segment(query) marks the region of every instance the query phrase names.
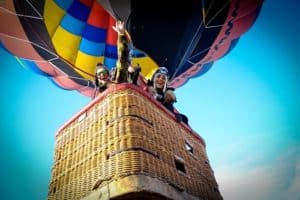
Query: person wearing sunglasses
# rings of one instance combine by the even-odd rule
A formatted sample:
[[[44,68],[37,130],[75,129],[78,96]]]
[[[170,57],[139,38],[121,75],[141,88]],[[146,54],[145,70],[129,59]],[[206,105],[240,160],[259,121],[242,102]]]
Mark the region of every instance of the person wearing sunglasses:
[[[98,63],[96,67],[95,82],[96,87],[99,92],[102,92],[108,88],[111,83],[109,70],[101,63]]]

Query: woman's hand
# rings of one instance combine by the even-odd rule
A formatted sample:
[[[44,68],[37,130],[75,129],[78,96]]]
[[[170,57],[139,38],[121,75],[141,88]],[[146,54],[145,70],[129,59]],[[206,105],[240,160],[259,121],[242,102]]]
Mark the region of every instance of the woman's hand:
[[[164,97],[165,101],[164,99],[164,103],[171,103],[176,102],[176,97],[173,91],[169,90],[167,90]]]
[[[115,26],[112,26],[113,30],[114,30],[120,35],[124,35],[125,33],[125,31],[124,22],[121,21],[117,21]]]

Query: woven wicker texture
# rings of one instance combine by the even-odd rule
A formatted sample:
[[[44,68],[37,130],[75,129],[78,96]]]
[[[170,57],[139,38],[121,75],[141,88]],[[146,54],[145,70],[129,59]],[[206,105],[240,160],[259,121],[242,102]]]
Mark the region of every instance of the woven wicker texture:
[[[220,193],[207,157],[204,144],[201,140],[196,138],[189,130],[175,120],[141,91],[132,87],[116,89],[108,93],[102,98],[95,102],[78,117],[58,132],[56,139],[55,155],[48,197],[50,199],[79,199],[88,195],[97,182],[99,187],[112,180],[134,174],[141,174],[157,178],[178,189],[199,197],[203,199],[221,199]]]

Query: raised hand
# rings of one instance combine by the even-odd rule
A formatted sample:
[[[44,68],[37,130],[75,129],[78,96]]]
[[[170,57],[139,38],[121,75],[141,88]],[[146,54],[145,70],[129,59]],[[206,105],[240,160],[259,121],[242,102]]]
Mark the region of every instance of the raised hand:
[[[116,25],[111,27],[114,29],[112,30],[115,30],[118,34],[123,35],[124,35],[125,31],[124,22],[120,21],[116,21]]]

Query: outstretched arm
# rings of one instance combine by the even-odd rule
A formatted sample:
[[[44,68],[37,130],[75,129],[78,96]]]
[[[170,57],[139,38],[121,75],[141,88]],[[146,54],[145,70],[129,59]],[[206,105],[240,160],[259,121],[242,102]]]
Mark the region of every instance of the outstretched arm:
[[[128,39],[125,34],[125,31],[124,22],[120,21],[117,21],[115,26],[112,26],[113,30],[115,30],[118,34],[118,39],[117,43],[118,55],[117,68],[128,68],[129,62],[129,43]]]

